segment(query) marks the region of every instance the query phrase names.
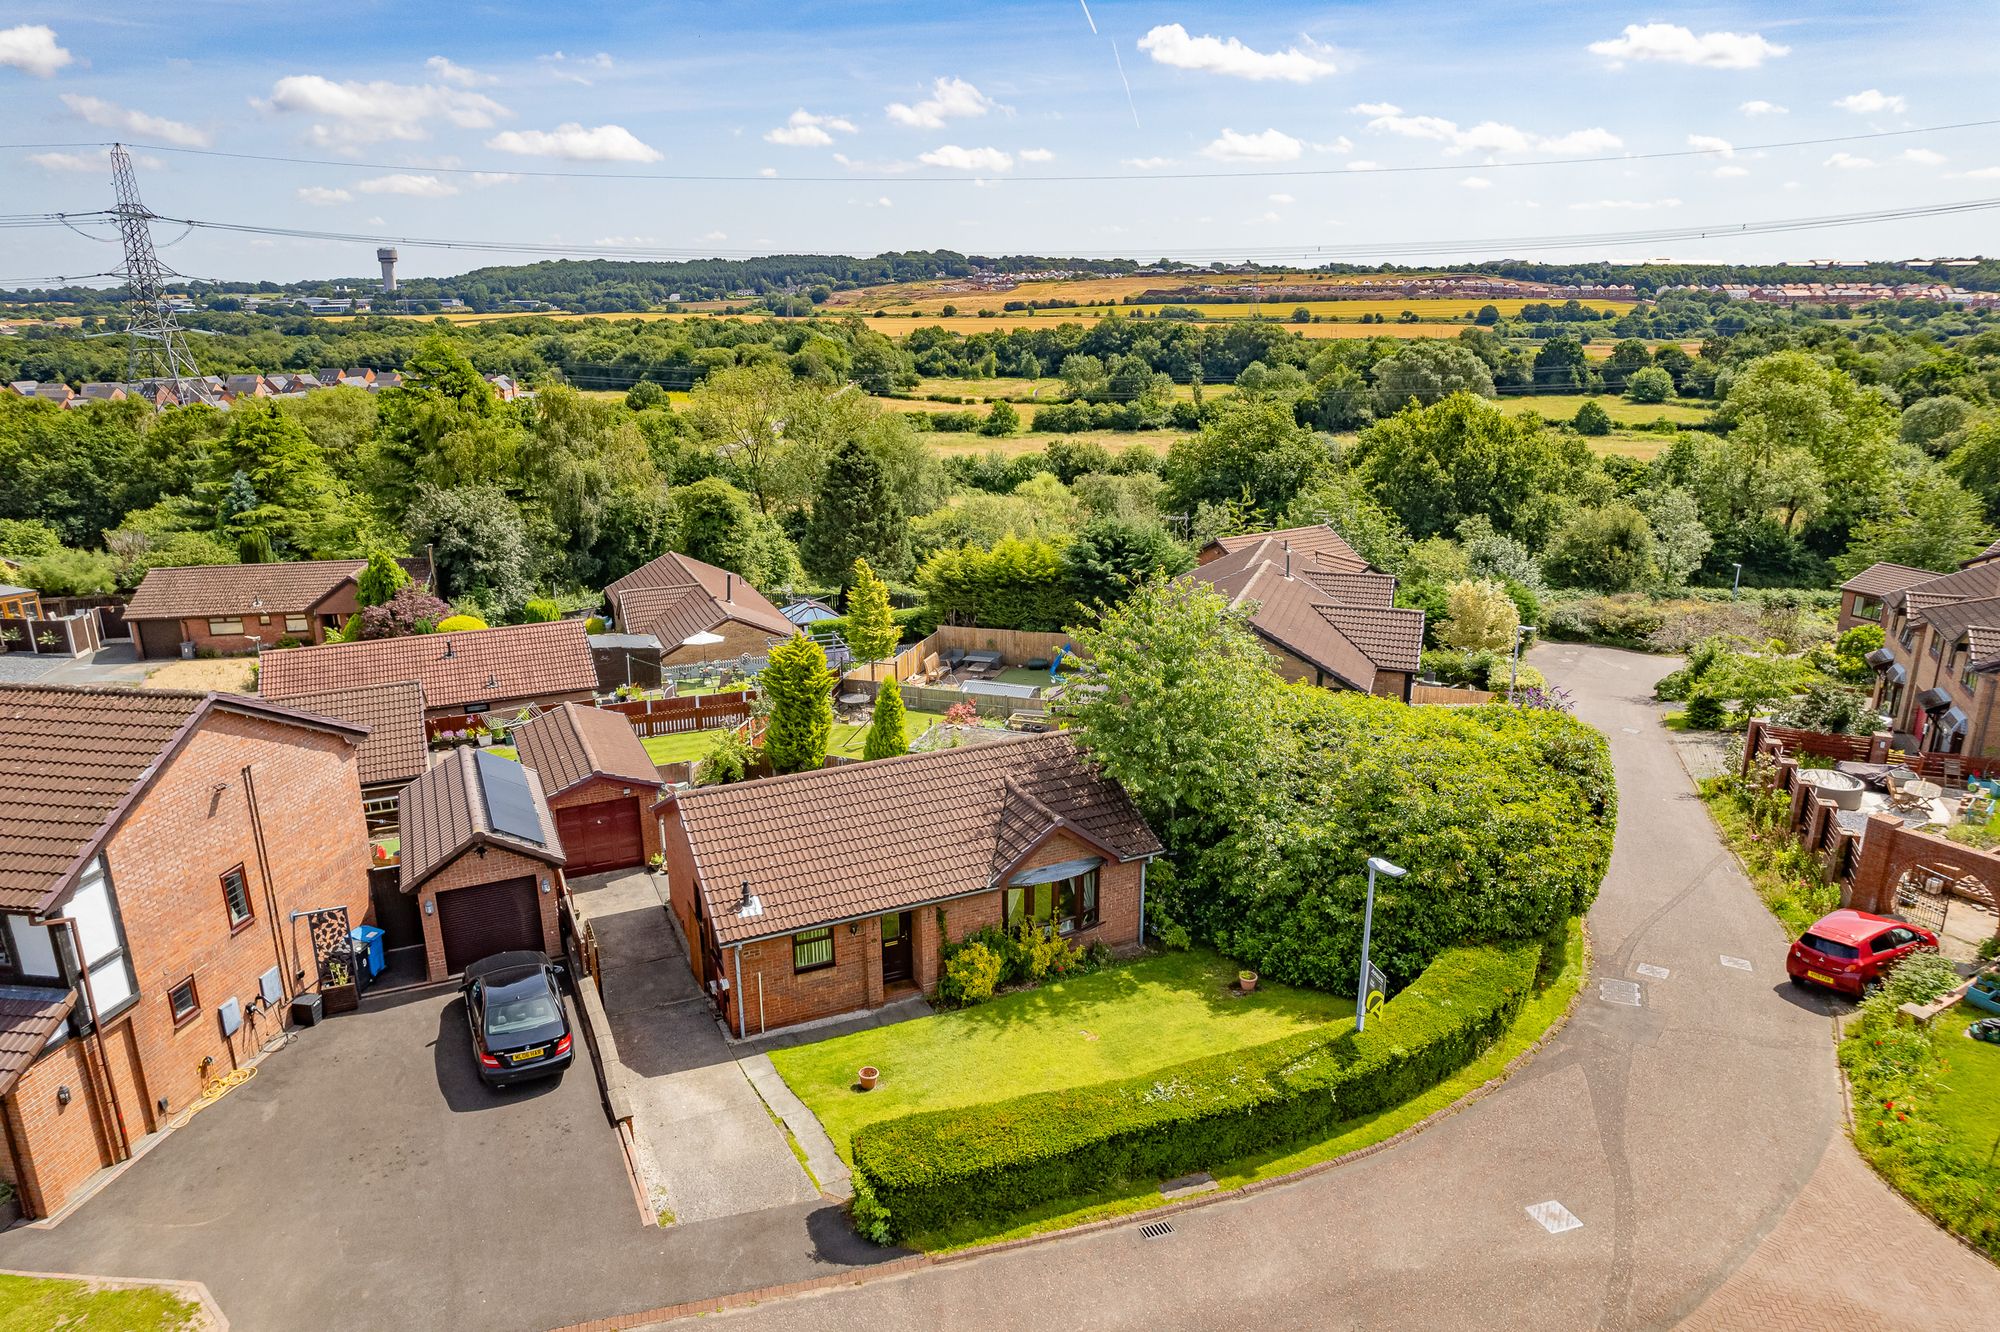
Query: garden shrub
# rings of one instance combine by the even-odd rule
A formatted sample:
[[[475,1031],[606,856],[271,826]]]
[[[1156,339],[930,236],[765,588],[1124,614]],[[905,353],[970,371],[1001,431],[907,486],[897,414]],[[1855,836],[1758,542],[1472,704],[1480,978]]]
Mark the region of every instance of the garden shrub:
[[[1780,725],[1833,735],[1871,733],[1880,724],[1880,715],[1869,708],[1866,695],[1857,688],[1829,682],[1811,685],[1805,694],[1778,712],[1775,719]]]
[[[1401,1104],[1460,1070],[1505,1031],[1532,990],[1543,952],[1540,940],[1509,945],[1447,949],[1413,984],[1389,1001],[1365,1032],[1306,1033],[1124,1079],[882,1121],[857,1131],[852,1146],[856,1190],[868,1187],[867,1222],[899,1241],[963,1221],[1000,1222],[1037,1205],[1087,1194],[1122,1181],[1169,1178],[1321,1136],[1342,1122]]]
[[[999,956],[983,943],[974,942],[958,949],[946,963],[938,990],[939,997],[948,1004],[964,1006],[979,1003],[991,998],[1000,981],[1001,965]]]
[[[1505,657],[1489,650],[1467,651],[1445,648],[1423,651],[1420,663],[1422,673],[1447,685],[1483,688],[1496,661],[1504,665]]]
[[[1490,664],[1483,687],[1491,692],[1504,694],[1509,688],[1511,679],[1516,688],[1531,687],[1540,688],[1546,685],[1546,678],[1538,669],[1524,662],[1516,663],[1506,656],[1501,656]]]
[[[1709,691],[1698,689],[1686,699],[1685,724],[1690,730],[1720,730],[1725,725],[1726,711],[1721,700]]]

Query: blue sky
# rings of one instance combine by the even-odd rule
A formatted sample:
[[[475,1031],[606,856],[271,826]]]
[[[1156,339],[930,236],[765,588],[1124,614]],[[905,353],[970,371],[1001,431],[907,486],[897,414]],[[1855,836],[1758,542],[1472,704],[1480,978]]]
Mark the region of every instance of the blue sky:
[[[2000,129],[1978,129],[1760,151],[1749,145],[1917,128],[2000,116],[1987,91],[2000,67],[1990,6],[1859,4],[1679,8],[1425,3],[1315,5],[1094,3],[451,5],[97,2],[0,8],[0,136],[10,144],[69,145],[111,140],[322,160],[273,164],[150,150],[139,165],[146,202],[161,214],[348,233],[579,246],[636,245],[721,254],[940,247],[987,253],[1244,255],[1305,247],[1632,232],[2000,196]],[[1597,245],[1583,251],[1518,245],[1511,252],[1562,257],[1766,259],[1989,251],[1987,214],[1802,235]],[[195,233],[163,255],[183,273],[222,278],[362,275],[373,267],[367,243]],[[0,211],[87,210],[110,202],[100,149],[0,148]],[[0,282],[107,268],[109,248],[62,230],[11,230],[0,248]],[[404,273],[452,273],[507,258],[402,245]],[[723,181],[554,179],[522,172],[723,176]],[[1664,161],[1574,161],[1693,148],[1710,154]]]

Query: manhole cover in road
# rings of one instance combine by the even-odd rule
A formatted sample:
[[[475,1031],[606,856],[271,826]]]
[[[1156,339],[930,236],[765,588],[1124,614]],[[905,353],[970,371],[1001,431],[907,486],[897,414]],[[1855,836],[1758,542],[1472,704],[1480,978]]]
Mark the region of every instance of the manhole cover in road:
[[[1637,983],[1609,978],[1600,980],[1600,998],[1605,1002],[1636,1007],[1641,1005],[1641,993]]]
[[[1560,1202],[1551,1200],[1527,1206],[1525,1209],[1529,1216],[1551,1234],[1557,1234],[1582,1227],[1583,1223]]]
[[[1746,971],[1750,971],[1754,969],[1751,961],[1743,958],[1726,955],[1721,955],[1719,959],[1721,965],[1730,968]]]
[[[1652,964],[1642,963],[1636,966],[1635,970],[1641,975],[1651,979],[1667,979],[1670,975],[1670,969]]]

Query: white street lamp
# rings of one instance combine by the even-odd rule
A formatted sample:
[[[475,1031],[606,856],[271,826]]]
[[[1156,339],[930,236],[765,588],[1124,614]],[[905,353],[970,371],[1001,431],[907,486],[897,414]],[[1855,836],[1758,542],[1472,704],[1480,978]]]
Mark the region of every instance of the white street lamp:
[[[1510,660],[1510,680],[1508,699],[1511,704],[1514,700],[1518,671],[1519,658],[1522,645],[1526,638],[1534,632],[1533,626],[1517,625]]]
[[[1356,1021],[1357,1034],[1365,1029],[1372,968],[1369,961],[1370,938],[1372,931],[1372,911],[1378,872],[1391,878],[1402,878],[1408,871],[1379,857],[1370,857],[1366,863],[1368,872],[1368,887],[1365,907]]]

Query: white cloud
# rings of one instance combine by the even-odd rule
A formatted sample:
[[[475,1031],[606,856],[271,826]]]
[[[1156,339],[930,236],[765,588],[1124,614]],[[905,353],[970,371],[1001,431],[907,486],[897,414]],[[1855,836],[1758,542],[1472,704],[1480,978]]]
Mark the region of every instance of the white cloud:
[[[206,132],[183,123],[120,106],[96,97],[65,93],[60,99],[70,110],[88,123],[186,147],[206,147],[212,140]]]
[[[420,198],[440,198],[455,195],[459,192],[457,186],[428,174],[396,173],[357,182],[356,189],[367,194],[386,194]]]
[[[823,147],[834,143],[830,130],[853,135],[858,129],[849,119],[838,116],[814,114],[800,107],[789,116],[785,125],[766,132],[763,137],[765,141],[783,146],[804,147]]]
[[[48,171],[100,174],[108,173],[110,166],[109,149],[101,149],[94,153],[82,154],[63,152],[47,152],[32,154],[28,161]],[[135,165],[150,170],[163,166],[159,159],[143,154],[131,157]]]
[[[1642,25],[1628,24],[1619,37],[1591,43],[1588,51],[1607,59],[1615,69],[1627,61],[1655,61],[1720,69],[1748,69],[1760,66],[1766,59],[1788,55],[1790,47],[1776,44],[1755,33],[1742,34],[1720,31],[1698,34],[1680,25],[1656,22]]]
[[[935,129],[942,128],[947,120],[983,117],[996,108],[1005,110],[967,81],[954,77],[938,77],[934,82],[931,96],[915,104],[893,103],[884,108],[890,121],[909,127]]]
[[[1573,210],[1582,211],[1644,211],[1656,209],[1671,209],[1680,207],[1682,200],[1669,197],[1652,200],[1623,200],[1605,199],[1573,203],[1568,206]]]
[[[1484,190],[1490,188],[1492,184],[1491,180],[1481,177],[1473,176],[1464,178],[1458,182],[1461,188],[1473,190]]]
[[[953,143],[919,155],[919,161],[927,165],[963,170],[987,172],[1003,172],[1012,168],[1013,158],[1005,152],[993,147],[964,148]]]
[[[0,30],[0,67],[11,67],[42,78],[52,77],[58,70],[73,62],[73,54],[58,44],[54,30],[46,25],[24,25]]]
[[[658,242],[654,236],[619,236],[613,235],[596,238],[590,243],[594,246],[629,248],[655,246]]]
[[[1575,130],[1556,136],[1540,136],[1500,122],[1486,121],[1465,129],[1450,119],[1428,115],[1404,115],[1398,107],[1380,103],[1357,106],[1355,111],[1373,116],[1366,126],[1371,130],[1443,143],[1450,152],[1518,153],[1536,150],[1559,155],[1581,155],[1603,153],[1622,147],[1622,140],[1600,127]]]
[[[570,56],[560,50],[538,57],[555,79],[591,87],[595,74],[609,72],[615,65],[609,53],[601,52],[591,56]]]
[[[1234,37],[1191,36],[1180,23],[1155,26],[1137,42],[1138,49],[1150,55],[1155,62],[1177,68],[1259,81],[1274,80],[1303,84],[1338,72],[1331,61],[1295,46],[1282,51],[1259,52]]]
[[[345,189],[316,186],[300,187],[295,192],[297,198],[308,204],[316,206],[331,206],[351,202],[353,196]]]
[[[1267,196],[1268,201],[1272,203],[1286,205],[1292,204],[1296,201],[1292,195],[1285,193],[1274,193]]]
[[[1281,217],[1276,211],[1267,211],[1257,216],[1246,219],[1246,224],[1253,225],[1274,224],[1282,221]]]
[[[1353,142],[1344,135],[1339,135],[1332,142],[1310,144],[1311,149],[1317,153],[1326,153],[1343,154],[1350,153],[1353,149]]]
[[[1970,179],[2000,179],[2000,166],[1989,166],[1970,170],[1960,173],[1956,173],[1959,177]]]
[[[1754,99],[1740,103],[1739,110],[1742,114],[1749,116],[1778,115],[1789,114],[1788,108],[1763,99]]]
[[[1734,157],[1734,147],[1729,141],[1715,136],[1691,134],[1687,136],[1687,144],[1691,150],[1713,153],[1724,158]]]
[[[1216,160],[1251,162],[1282,162],[1296,160],[1302,155],[1304,145],[1301,141],[1273,128],[1254,134],[1243,134],[1224,127],[1218,138],[1200,150],[1202,155]]]
[[[502,151],[529,156],[552,157],[578,161],[652,162],[661,160],[662,154],[619,125],[604,125],[590,128],[571,122],[560,125],[553,131],[506,131],[487,140],[487,146]]]
[[[426,68],[434,75],[445,82],[467,88],[488,85],[498,81],[495,77],[457,64],[444,56],[432,56],[426,60]]]
[[[1725,165],[1716,168],[1713,173],[1715,177],[1725,179],[1747,177],[1750,173],[1748,168],[1738,165]]]
[[[1356,104],[1350,109],[1352,113],[1373,117],[1397,116],[1401,114],[1401,108],[1394,104],[1382,102]]]
[[[1149,170],[1176,165],[1176,159],[1162,156],[1143,157],[1122,159],[1123,164],[1142,170]]]
[[[759,168],[758,175],[763,178],[776,178],[779,174],[776,168],[770,167]]]
[[[893,204],[892,200],[887,196],[878,196],[872,206],[885,209],[892,208]]]
[[[1901,160],[1915,164],[1931,166],[1943,164],[1947,159],[1944,155],[1933,150],[1922,148],[1910,148],[1900,154]]]
[[[1044,148],[1031,148],[1018,151],[1017,157],[1021,162],[1047,162],[1053,160],[1055,156],[1054,151]]]
[[[700,239],[710,242],[718,242],[728,239],[727,234],[719,230],[711,230],[703,235]]]
[[[1845,170],[1872,169],[1876,164],[1872,159],[1851,154],[1839,150],[1823,161],[1823,166]]]
[[[1886,94],[1877,89],[1871,88],[1837,100],[1832,103],[1835,107],[1860,114],[1903,113],[1907,110],[1906,100],[1903,96]]]
[[[1355,160],[1347,163],[1345,170],[1359,172],[1368,172],[1381,170],[1380,164],[1371,160]]]
[[[459,128],[488,128],[500,117],[510,114],[505,107],[484,94],[433,85],[405,85],[382,81],[363,83],[356,81],[336,82],[317,75],[296,75],[278,79],[269,98],[252,104],[269,111],[297,113],[320,118],[310,131],[314,141],[324,146],[345,146],[387,140],[413,141],[427,138],[429,121],[442,119]]]

